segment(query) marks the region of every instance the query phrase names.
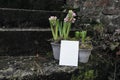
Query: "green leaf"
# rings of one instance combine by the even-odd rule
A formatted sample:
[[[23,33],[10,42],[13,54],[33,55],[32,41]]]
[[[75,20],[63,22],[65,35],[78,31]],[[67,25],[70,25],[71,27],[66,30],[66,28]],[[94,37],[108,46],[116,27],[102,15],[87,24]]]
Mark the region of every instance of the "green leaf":
[[[81,32],[77,31],[75,33],[75,38],[78,39],[80,38],[80,33]]]

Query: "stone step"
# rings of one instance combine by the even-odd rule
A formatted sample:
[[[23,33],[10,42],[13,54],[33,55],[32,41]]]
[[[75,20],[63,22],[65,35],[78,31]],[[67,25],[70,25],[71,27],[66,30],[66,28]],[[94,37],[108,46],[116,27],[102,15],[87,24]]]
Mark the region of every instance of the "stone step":
[[[60,11],[51,11],[41,10],[37,10],[21,9],[5,8],[0,8],[0,28],[49,28],[49,22],[48,18],[51,16],[56,16],[62,19],[64,18],[62,17],[66,14]]]
[[[21,55],[35,55],[36,53],[43,54],[47,53],[48,52],[52,51],[51,48],[50,41],[47,41],[51,38],[52,38],[51,32],[49,31],[0,31],[0,55],[16,55],[14,56]]]
[[[5,1],[6,0],[0,0],[0,7],[1,7],[5,8],[3,7],[10,8],[14,8],[27,9],[34,9],[47,10],[61,10],[63,5],[64,5],[66,0],[56,0],[58,1],[54,0],[50,0],[52,1],[46,0],[12,0],[14,1],[9,0]]]
[[[0,64],[3,64],[1,65],[0,66],[0,80],[18,80],[16,79],[23,80],[70,80],[72,74],[73,74],[77,71],[78,67],[74,67],[64,66],[57,65],[59,64],[58,61],[57,61],[50,59],[45,58],[47,57],[38,56],[40,57],[32,56],[19,56],[15,57],[11,56],[12,57],[8,56],[0,56]]]

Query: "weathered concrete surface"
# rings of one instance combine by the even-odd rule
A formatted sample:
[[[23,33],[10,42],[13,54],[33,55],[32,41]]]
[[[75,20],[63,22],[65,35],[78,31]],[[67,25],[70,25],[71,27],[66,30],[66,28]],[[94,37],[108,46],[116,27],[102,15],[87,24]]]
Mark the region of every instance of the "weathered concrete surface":
[[[67,78],[71,78],[71,74],[76,70],[77,70],[77,67],[72,67],[60,66],[58,65],[58,61],[52,60],[50,60],[44,57],[45,58],[38,56],[40,57],[30,56],[22,56],[16,57],[4,56],[0,56],[0,80],[5,80],[3,79],[11,80],[15,80],[17,79],[22,80],[26,80],[30,79],[31,80],[37,80],[37,78],[40,80],[70,80]],[[36,79],[33,78],[35,78],[36,76]]]

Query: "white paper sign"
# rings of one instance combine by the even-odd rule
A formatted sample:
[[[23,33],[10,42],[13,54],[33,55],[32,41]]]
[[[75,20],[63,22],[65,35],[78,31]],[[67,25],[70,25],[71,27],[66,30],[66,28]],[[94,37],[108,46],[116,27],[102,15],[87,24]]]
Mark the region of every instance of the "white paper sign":
[[[74,41],[62,40],[61,43],[60,56],[59,65],[73,66],[78,66],[78,55],[79,45],[79,41]]]

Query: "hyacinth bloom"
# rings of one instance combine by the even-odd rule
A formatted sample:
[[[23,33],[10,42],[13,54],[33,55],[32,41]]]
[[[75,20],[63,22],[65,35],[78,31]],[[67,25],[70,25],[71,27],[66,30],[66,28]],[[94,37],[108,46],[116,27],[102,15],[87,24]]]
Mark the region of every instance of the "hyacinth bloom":
[[[71,24],[75,22],[76,19],[74,17],[77,15],[71,10],[70,9],[67,15],[64,19],[64,24],[63,29],[64,39],[67,39],[68,38],[71,26]]]
[[[53,37],[54,40],[57,40],[58,38],[58,31],[59,21],[56,16],[51,16],[49,19],[50,24]]]
[[[54,40],[58,40],[58,38],[64,39],[68,39],[71,26],[71,24],[75,22],[76,19],[74,17],[77,15],[71,10],[69,10],[67,15],[64,19],[64,21],[59,21],[59,18],[58,20],[56,16],[51,16],[49,19],[50,24],[53,37]],[[58,33],[59,31],[59,35]]]
[[[70,9],[65,19],[64,18],[64,22],[69,22],[74,23],[76,19],[74,17],[77,15],[71,10]]]
[[[57,17],[56,16],[52,16],[49,18],[49,22],[50,21],[52,25],[55,25],[57,20]]]

